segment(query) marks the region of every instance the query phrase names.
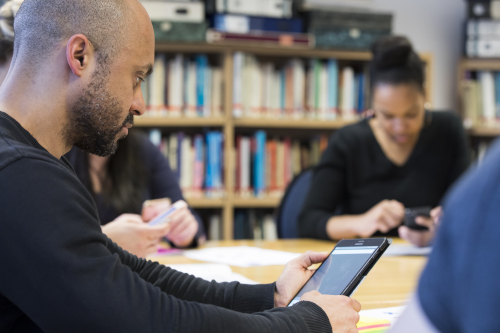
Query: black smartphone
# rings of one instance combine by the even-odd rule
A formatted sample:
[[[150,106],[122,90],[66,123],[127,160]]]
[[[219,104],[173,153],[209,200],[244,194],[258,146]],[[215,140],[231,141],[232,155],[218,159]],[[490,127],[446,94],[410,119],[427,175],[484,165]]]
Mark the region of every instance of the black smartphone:
[[[291,306],[299,301],[303,294],[313,290],[316,290],[322,294],[351,296],[356,290],[371,269],[392,242],[392,239],[384,238],[371,238],[369,239],[357,239],[343,240],[339,241],[325,261],[324,261],[287,306]]]
[[[423,206],[425,207],[407,208],[405,210],[405,215],[403,224],[409,228],[413,230],[422,231],[427,231],[428,229],[427,227],[420,225],[415,222],[415,218],[419,216],[430,218],[431,217],[430,212],[431,214],[432,207],[428,206]]]

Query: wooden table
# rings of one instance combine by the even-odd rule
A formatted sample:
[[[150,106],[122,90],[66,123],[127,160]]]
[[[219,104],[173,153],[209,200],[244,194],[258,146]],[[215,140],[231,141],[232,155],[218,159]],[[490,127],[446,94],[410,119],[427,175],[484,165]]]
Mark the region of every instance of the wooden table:
[[[417,284],[420,273],[427,261],[427,257],[382,257],[374,267],[353,297],[361,303],[363,309],[368,309],[397,306],[401,305],[407,301]],[[304,239],[296,240],[258,241],[247,240],[233,241],[211,241],[202,246],[203,248],[212,247],[237,246],[256,246],[262,248],[302,253],[308,250],[319,251],[332,251],[334,242]],[[244,268],[232,266],[233,271],[260,283],[270,283],[276,281],[285,266],[265,266]],[[192,263],[199,263],[199,261],[189,259],[181,255],[169,255],[165,256],[156,256],[149,258],[166,265]],[[393,244],[405,244],[404,241],[396,239]]]

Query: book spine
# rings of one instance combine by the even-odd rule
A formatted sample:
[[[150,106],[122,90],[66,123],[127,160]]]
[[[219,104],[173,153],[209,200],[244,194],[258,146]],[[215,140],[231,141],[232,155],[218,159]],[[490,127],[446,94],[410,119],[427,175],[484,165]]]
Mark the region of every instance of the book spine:
[[[493,73],[489,71],[483,71],[479,73],[480,77],[482,93],[483,121],[488,124],[494,123],[496,117],[495,112],[495,95],[494,80]]]
[[[240,162],[241,172],[241,189],[240,187],[241,192],[248,193],[250,190],[250,186],[251,156],[251,139],[248,137],[243,137],[241,143],[241,158]]]
[[[286,69],[281,69],[279,75],[280,75],[279,80],[280,78],[280,116],[284,115],[285,114],[286,104]]]
[[[329,120],[332,118],[328,111],[328,78],[327,67],[324,62],[320,62],[319,77],[319,81],[320,83],[318,87],[319,93],[319,119]]]
[[[197,55],[195,59],[196,63],[196,97],[197,102],[196,105],[197,115],[201,117],[203,116],[205,103],[204,96],[205,98],[205,76],[208,60],[205,55]]]
[[[252,16],[224,14],[215,14],[213,20],[215,29],[222,32],[239,33],[247,33],[251,31],[285,32],[292,33],[301,33],[303,24],[301,18],[284,19],[280,19],[260,17]]]
[[[158,54],[155,60],[155,71],[153,72],[152,79],[151,105],[151,116],[161,116],[166,104],[165,99],[165,92],[166,86],[165,81],[167,76],[165,75],[166,71],[166,67],[167,62],[165,54]]]
[[[212,88],[213,90],[212,84],[213,80],[212,75],[212,71],[211,67],[207,65],[205,68],[204,77],[204,91],[203,96],[204,94],[203,101],[203,117],[210,117],[211,115],[211,106]]]
[[[184,57],[183,64],[183,75],[182,96],[182,112],[184,116],[187,116],[189,112],[188,110],[189,104],[189,83],[190,85],[189,78],[189,59],[185,58]]]
[[[180,182],[180,186],[183,192],[186,193],[191,190],[192,184],[193,166],[191,146],[191,138],[187,136],[183,138],[181,145],[181,151]]]
[[[254,191],[256,196],[262,196],[265,192],[265,181],[266,151],[266,132],[262,131],[257,131],[255,134],[255,142],[256,146],[254,166]]]
[[[320,86],[321,88],[320,82],[321,84],[320,77],[321,65],[319,60],[314,58],[313,62],[314,80],[314,111],[318,118],[321,119],[320,114]]]
[[[235,118],[239,118],[243,116],[242,93],[242,75],[244,55],[242,52],[235,52],[233,60],[233,115]]]
[[[358,114],[364,113],[365,109],[365,78],[364,74],[360,73],[359,75],[358,73],[358,93],[357,108]]]
[[[329,59],[327,64],[328,70],[328,103],[329,113],[332,114],[332,118],[336,118],[339,112],[338,105],[338,63],[336,59]]]
[[[222,70],[219,68],[214,68],[212,72],[212,114],[216,117],[222,117],[222,104],[223,106],[222,97]]]
[[[353,99],[354,91],[354,70],[350,67],[345,67],[343,70],[342,95],[343,93],[342,102],[343,102],[342,113],[344,119],[354,119],[354,97]]]
[[[202,189],[204,180],[204,158],[203,135],[196,135],[194,139],[195,154],[194,161],[194,167],[193,186],[193,190],[200,194]]]

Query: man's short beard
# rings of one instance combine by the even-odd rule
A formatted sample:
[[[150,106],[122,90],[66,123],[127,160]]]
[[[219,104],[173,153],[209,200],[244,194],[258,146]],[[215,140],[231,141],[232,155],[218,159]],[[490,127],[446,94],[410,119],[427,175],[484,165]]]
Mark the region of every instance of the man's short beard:
[[[70,145],[74,145],[87,152],[93,154],[100,156],[108,156],[115,153],[118,147],[118,140],[126,136],[117,139],[117,136],[126,124],[133,124],[133,115],[129,114],[127,118],[122,122],[123,109],[118,98],[110,95],[106,88],[110,72],[107,65],[101,62],[97,67],[92,76],[91,82],[68,112],[69,123],[65,130],[64,135]]]

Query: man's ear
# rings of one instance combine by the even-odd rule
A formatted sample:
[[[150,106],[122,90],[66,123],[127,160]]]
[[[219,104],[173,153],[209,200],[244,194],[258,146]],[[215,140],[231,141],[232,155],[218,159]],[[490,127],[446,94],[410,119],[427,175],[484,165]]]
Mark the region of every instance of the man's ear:
[[[94,55],[94,50],[90,42],[87,37],[81,34],[76,34],[71,37],[68,41],[66,51],[68,64],[72,71],[75,76],[81,77],[90,64],[90,60]]]

